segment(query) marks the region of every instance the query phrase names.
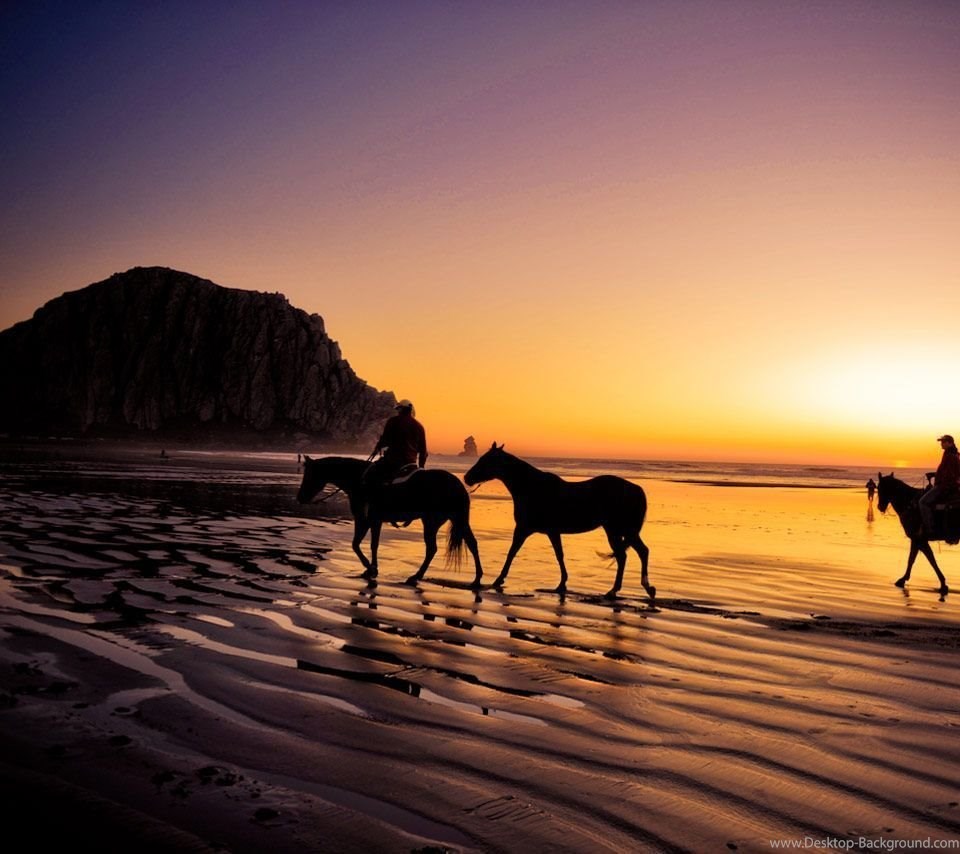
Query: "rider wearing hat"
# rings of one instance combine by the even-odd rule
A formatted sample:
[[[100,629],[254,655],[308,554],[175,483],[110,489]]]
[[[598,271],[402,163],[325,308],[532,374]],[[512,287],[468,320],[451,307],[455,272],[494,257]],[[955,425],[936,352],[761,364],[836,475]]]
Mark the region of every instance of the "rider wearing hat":
[[[935,473],[930,473],[926,476],[933,479],[933,486],[924,493],[919,500],[919,506],[924,532],[929,537],[933,532],[933,512],[935,504],[943,500],[956,491],[960,485],[960,454],[952,436],[946,434],[938,438],[943,450],[942,459]]]
[[[428,455],[424,428],[416,418],[413,403],[405,398],[396,404],[397,414],[388,419],[372,454],[382,453],[382,457],[371,465],[364,478],[369,483],[384,483],[390,480],[404,467],[410,465],[417,465],[424,467]]]

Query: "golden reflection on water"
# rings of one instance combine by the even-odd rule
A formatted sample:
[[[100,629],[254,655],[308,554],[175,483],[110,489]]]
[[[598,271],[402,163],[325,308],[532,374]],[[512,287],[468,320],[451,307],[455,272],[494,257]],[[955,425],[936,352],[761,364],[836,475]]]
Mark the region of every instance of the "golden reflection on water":
[[[892,584],[905,567],[908,545],[895,513],[876,514],[869,522],[867,496],[863,489],[720,486],[652,480],[639,482],[646,490],[650,509],[641,535],[651,550],[650,574],[661,598],[707,601],[722,607],[795,614],[828,613],[867,618],[900,616],[913,612],[936,612],[940,618],[950,613],[949,605],[932,594],[935,578],[921,556],[906,596]],[[491,481],[472,494],[471,521],[480,543],[485,581],[492,581],[503,563],[513,530],[512,501],[502,484]],[[616,571],[602,530],[562,538],[572,592],[599,595],[608,589]],[[526,542],[513,565],[504,589],[511,595],[553,588],[560,575],[548,538],[535,534]],[[403,531],[385,530],[380,549],[382,578],[399,578],[418,565],[424,550],[417,525]],[[628,557],[623,594],[634,599],[646,599],[639,583],[639,560],[633,551]],[[943,547],[938,557],[942,570],[960,586],[960,550]],[[453,578],[452,570],[444,568],[441,551],[426,578]]]

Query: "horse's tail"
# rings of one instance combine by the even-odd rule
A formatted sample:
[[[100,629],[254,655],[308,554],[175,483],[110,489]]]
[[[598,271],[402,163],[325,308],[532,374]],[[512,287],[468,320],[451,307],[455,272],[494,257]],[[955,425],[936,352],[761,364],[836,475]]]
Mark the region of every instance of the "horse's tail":
[[[645,521],[648,507],[645,493],[641,486],[625,481],[624,490],[625,497],[631,499],[632,503],[626,501],[622,502],[629,507],[627,519],[620,519],[624,524],[621,532],[624,536],[624,547],[635,546],[635,541],[639,541],[639,536]],[[616,559],[616,553],[596,550],[597,556],[604,560],[612,561]]]
[[[466,503],[451,519],[447,542],[446,565],[458,572],[463,566],[464,548],[468,536],[472,535],[469,520],[469,503]]]
[[[642,529],[647,512],[648,506],[646,495],[643,489],[638,486],[639,492],[637,530],[637,534]]]

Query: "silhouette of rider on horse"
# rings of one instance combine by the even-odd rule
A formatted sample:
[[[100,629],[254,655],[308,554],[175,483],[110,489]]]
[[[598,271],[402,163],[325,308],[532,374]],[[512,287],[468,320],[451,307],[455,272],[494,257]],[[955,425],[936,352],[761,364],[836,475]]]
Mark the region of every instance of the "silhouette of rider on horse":
[[[374,449],[372,457],[381,452],[382,456],[370,465],[363,477],[364,484],[370,487],[381,486],[391,481],[407,467],[424,467],[428,454],[424,427],[415,417],[414,404],[409,400],[405,399],[398,402],[396,406],[397,414],[388,419]]]
[[[919,507],[922,523],[922,532],[928,539],[934,536],[934,507],[955,495],[960,485],[960,454],[952,436],[946,434],[938,438],[944,453],[936,472],[926,474],[928,479],[933,479],[933,485],[923,493],[919,500]]]

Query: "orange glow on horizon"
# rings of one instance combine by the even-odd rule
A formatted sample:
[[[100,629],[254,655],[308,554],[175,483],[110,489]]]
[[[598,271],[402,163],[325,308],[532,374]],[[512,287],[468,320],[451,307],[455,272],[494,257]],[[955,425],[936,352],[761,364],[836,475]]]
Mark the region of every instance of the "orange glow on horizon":
[[[6,205],[0,208],[0,329],[25,318],[48,299],[134,266],[168,265],[228,286],[284,293],[293,305],[321,316],[356,373],[372,385],[414,400],[435,452],[457,453],[467,435],[530,455],[893,465],[899,459],[934,465],[941,432],[960,434],[960,398],[953,378],[960,363],[960,108],[960,7],[955,4],[680,4],[656,3],[534,4],[300,4],[263,11],[241,5],[221,17],[153,3],[51,16],[27,3],[11,23],[11,43],[23,44],[7,80]],[[138,58],[116,70],[134,45]],[[123,132],[104,133],[123,115]]]

